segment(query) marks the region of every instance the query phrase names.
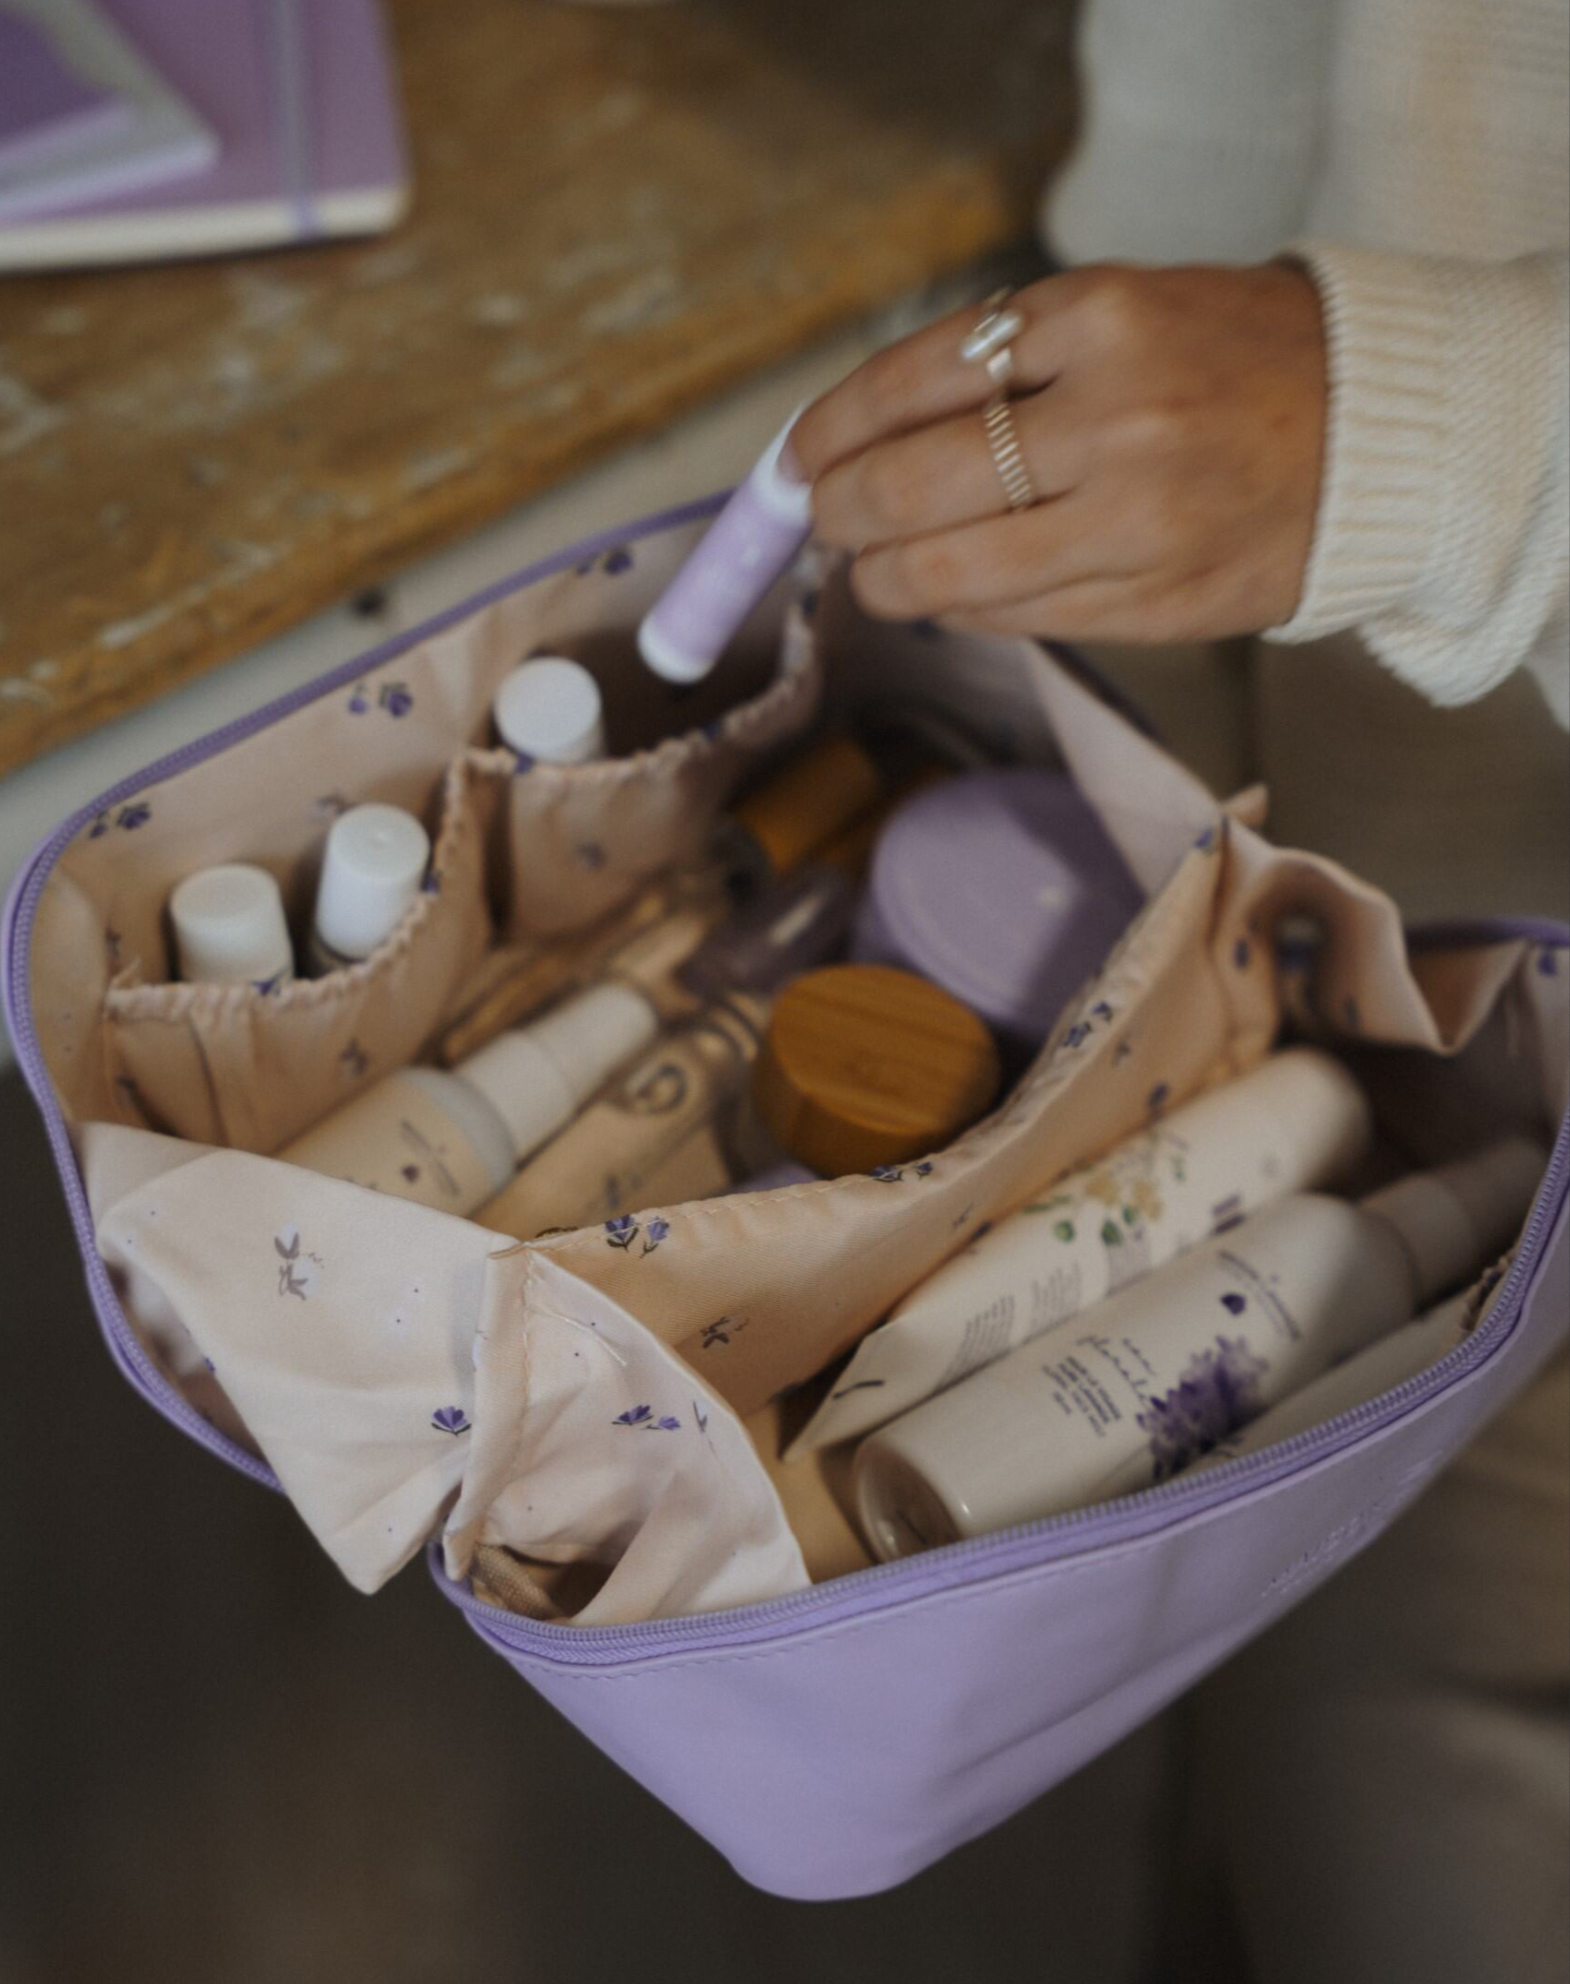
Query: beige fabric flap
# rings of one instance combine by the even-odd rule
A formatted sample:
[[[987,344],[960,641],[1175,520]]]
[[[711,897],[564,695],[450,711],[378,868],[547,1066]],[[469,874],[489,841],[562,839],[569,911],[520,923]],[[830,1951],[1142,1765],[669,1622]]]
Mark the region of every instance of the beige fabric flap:
[[[161,1332],[185,1329],[308,1525],[357,1589],[373,1591],[424,1545],[453,1500],[464,1471],[474,1406],[472,1348],[491,1236],[461,1220],[232,1150],[206,1152],[173,1169],[154,1171],[171,1141],[109,1126],[87,1126],[82,1140],[101,1252],[118,1280],[128,1310],[145,1322],[151,1304]],[[138,1168],[136,1145],[145,1145],[146,1181],[121,1190]]]
[[[808,1585],[807,1570],[772,1483],[742,1424],[695,1372],[606,1296],[540,1255],[515,1254],[490,1262],[476,1344],[476,1426],[462,1493],[446,1527],[445,1546],[449,1575],[465,1577],[477,1547],[503,1547],[546,1564],[588,1563],[609,1573],[595,1596],[575,1615],[578,1624],[602,1624],[706,1611],[780,1596]]]

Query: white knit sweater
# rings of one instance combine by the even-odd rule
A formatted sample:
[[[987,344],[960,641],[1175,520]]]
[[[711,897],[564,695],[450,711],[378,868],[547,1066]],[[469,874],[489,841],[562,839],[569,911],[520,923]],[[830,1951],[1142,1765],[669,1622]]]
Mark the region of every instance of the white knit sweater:
[[[1489,772],[1550,782],[1512,825],[1493,808],[1491,876],[1534,867],[1533,906],[1559,909],[1565,896],[1540,839],[1564,814],[1570,752],[1543,749],[1543,703],[1520,687],[1491,697],[1518,669],[1529,671],[1561,724],[1570,724],[1570,33],[1570,0],[1086,0],[1080,42],[1086,113],[1079,147],[1043,204],[1045,235],[1065,260],[1255,261],[1291,248],[1314,273],[1327,308],[1332,399],[1326,470],[1304,596],[1273,641],[1316,644],[1293,676],[1307,693],[1342,698],[1336,737],[1355,745],[1368,726],[1344,701],[1366,687],[1376,728],[1400,721],[1402,707],[1350,665],[1351,629],[1399,681],[1446,709],[1489,698],[1490,718],[1431,727],[1423,776],[1444,778],[1444,732],[1454,738],[1457,777]],[[1475,741],[1485,734],[1497,767],[1476,764]],[[1405,891],[1454,908],[1443,888]],[[1357,858],[1358,835],[1330,851]]]

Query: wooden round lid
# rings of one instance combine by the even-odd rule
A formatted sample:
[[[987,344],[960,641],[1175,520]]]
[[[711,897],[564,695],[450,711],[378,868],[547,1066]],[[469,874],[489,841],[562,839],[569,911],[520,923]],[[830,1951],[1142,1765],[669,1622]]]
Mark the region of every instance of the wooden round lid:
[[[793,1157],[828,1177],[911,1161],[942,1147],[985,1112],[997,1092],[1001,1072],[996,1047],[984,1023],[950,995],[913,974],[880,965],[836,965],[803,975],[779,995],[753,1080],[758,1111],[775,1139]]]

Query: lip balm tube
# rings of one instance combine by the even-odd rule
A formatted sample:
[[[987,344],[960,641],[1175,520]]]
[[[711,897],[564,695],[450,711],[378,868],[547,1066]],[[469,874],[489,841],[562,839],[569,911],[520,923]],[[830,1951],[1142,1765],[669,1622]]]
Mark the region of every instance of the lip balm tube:
[[[691,684],[705,677],[734,635],[797,556],[811,532],[811,488],[783,472],[781,460],[795,414],[736,490],[671,583],[640,624],[637,639],[640,653],[650,669],[671,683]]]
[[[1313,1048],[1293,1048],[1274,1055],[1246,1075],[1197,1097],[1093,1164],[1068,1175],[984,1233],[909,1294],[885,1324],[864,1338],[844,1373],[798,1438],[803,1452],[867,1432],[1157,1268],[1283,1194],[1340,1181],[1363,1159],[1372,1138],[1372,1118],[1363,1090],[1340,1062]]]
[[[186,982],[229,983],[249,981],[263,991],[273,991],[293,977],[293,953],[279,886],[270,872],[252,864],[219,864],[187,876],[171,893],[169,904],[181,976]]]
[[[429,863],[430,843],[425,829],[413,815],[397,806],[375,803],[351,807],[335,821],[327,837],[311,932],[305,951],[311,975],[321,975],[365,959],[389,936],[420,892]]]
[[[583,764],[605,756],[602,696],[594,677],[578,662],[562,657],[547,656],[525,661],[510,671],[496,692],[492,710],[498,736],[524,763]]]
[[[1125,1289],[888,1425],[861,1446],[855,1465],[857,1501],[869,1541],[885,1559],[1129,1494],[1176,1475],[1271,1407],[1408,1322],[1414,1313],[1481,1273],[1520,1232],[1547,1158],[1529,1139],[1512,1138],[1436,1170],[1408,1176],[1355,1204],[1315,1193],[1285,1198],[1141,1283]]]

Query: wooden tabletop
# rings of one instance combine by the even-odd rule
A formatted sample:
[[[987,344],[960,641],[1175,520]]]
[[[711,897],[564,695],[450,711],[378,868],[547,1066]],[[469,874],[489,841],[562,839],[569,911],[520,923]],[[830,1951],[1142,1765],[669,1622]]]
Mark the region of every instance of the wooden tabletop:
[[[837,325],[1019,237],[1067,124],[1066,0],[692,0],[670,7],[602,10],[519,0],[392,0],[414,163],[414,207],[406,224],[382,239],[209,262],[0,280],[0,772],[137,705],[483,522]]]

